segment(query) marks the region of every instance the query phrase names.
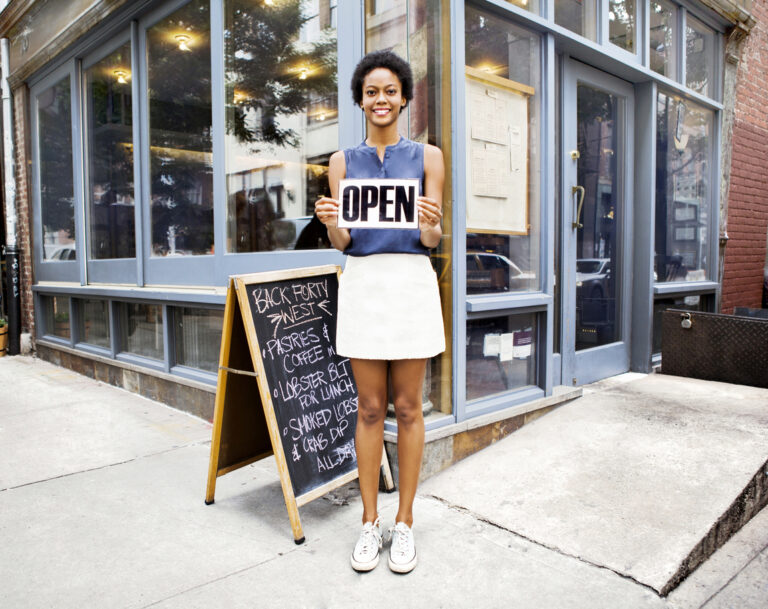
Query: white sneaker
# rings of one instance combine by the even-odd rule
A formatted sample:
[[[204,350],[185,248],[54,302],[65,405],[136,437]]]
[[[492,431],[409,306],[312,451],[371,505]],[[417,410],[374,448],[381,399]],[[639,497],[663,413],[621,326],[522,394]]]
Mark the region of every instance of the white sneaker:
[[[374,522],[365,523],[363,527],[358,540],[351,556],[351,565],[356,571],[365,572],[372,570],[378,565],[379,559],[379,555],[382,545],[382,536],[380,522],[378,517]]]
[[[398,522],[395,526],[389,530],[392,542],[390,548],[388,563],[391,570],[397,573],[408,573],[413,570],[417,563],[417,558],[413,533],[411,528],[403,522]]]

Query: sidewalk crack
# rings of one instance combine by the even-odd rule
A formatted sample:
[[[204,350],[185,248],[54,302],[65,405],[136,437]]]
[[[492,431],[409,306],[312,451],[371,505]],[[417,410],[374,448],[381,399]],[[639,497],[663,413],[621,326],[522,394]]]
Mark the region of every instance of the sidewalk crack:
[[[47,478],[36,480],[13,486],[0,488],[0,493],[13,490],[44,483],[60,479],[105,469],[130,463],[142,459],[149,458],[182,449],[210,443],[210,440],[202,440],[187,444],[175,446],[155,452],[137,456],[121,461],[106,464],[72,472],[65,473]]]
[[[620,577],[646,589],[651,592],[657,597],[662,598],[658,590],[647,584],[631,576],[606,566],[591,561],[577,555],[571,554],[551,545],[546,544],[531,538],[497,523],[469,509],[451,502],[441,497],[432,494],[422,495],[427,498],[432,499],[446,506],[447,508],[469,516],[474,519],[540,547],[554,552],[562,556],[574,559],[584,564],[603,570],[608,571]]]

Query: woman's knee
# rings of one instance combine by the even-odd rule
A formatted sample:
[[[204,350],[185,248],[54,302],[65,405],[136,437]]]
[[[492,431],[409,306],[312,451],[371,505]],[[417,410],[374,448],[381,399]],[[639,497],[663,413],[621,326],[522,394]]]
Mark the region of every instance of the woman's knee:
[[[359,396],[358,401],[358,421],[368,425],[372,425],[380,423],[386,418],[386,400],[378,396],[368,396],[370,397]]]
[[[419,421],[423,418],[423,407],[421,397],[401,396],[396,396],[394,402],[396,419],[399,425],[411,425]]]

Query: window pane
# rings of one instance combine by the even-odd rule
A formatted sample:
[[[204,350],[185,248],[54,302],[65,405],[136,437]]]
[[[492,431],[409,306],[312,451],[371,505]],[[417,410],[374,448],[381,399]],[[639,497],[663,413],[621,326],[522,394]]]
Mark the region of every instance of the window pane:
[[[146,31],[149,99],[152,254],[158,256],[174,256],[213,253],[212,142],[211,129],[211,70],[208,1],[194,0]]]
[[[106,348],[110,348],[108,302],[101,300],[79,300],[79,311],[80,335],[82,342]]]
[[[536,358],[537,330],[536,317],[533,313],[526,315],[514,315],[467,321],[467,344],[466,399],[470,400],[489,396],[509,390],[535,385],[537,381]]]
[[[596,0],[555,0],[555,23],[591,40],[596,40],[597,10],[597,5]]]
[[[217,373],[223,322],[223,311],[194,308],[178,308],[175,312],[175,329],[176,363],[182,365]]]
[[[528,291],[539,289],[540,232],[539,143],[539,101],[541,93],[540,52],[540,36],[471,7],[466,9],[467,108],[469,127],[467,170],[467,293]]]
[[[706,280],[709,276],[709,253],[711,237],[708,233],[711,197],[710,186],[712,149],[711,138],[714,113],[689,101],[659,92],[657,107],[657,152],[655,258],[654,279],[658,282]]]
[[[609,0],[609,41],[613,44],[633,53],[635,52],[635,16],[636,6],[634,0]]]
[[[227,155],[228,230],[227,249],[231,252],[249,252],[330,247],[326,229],[314,215],[314,200],[328,192],[327,172],[330,155],[338,149],[338,111],[336,75],[336,57],[335,2],[319,1],[261,3],[250,0],[227,0],[225,40],[227,115],[226,145]]]
[[[694,311],[708,311],[707,303],[708,297],[700,295],[693,295],[691,296],[679,296],[662,299],[658,299],[654,301],[653,317],[653,353],[660,353],[662,348],[662,312],[670,308]]]
[[[704,95],[713,96],[712,84],[715,55],[715,32],[696,19],[688,15],[686,19],[686,85],[692,89]]]
[[[37,96],[40,170],[40,191],[41,213],[43,228],[43,258],[47,260],[76,260],[75,244],[72,133],[70,77],[68,76]]]
[[[449,67],[450,63],[450,33],[447,13],[443,12],[440,0],[365,0],[365,51],[391,50],[407,60],[411,66],[414,78],[414,98],[400,115],[398,129],[402,135],[415,141],[436,145],[442,149],[446,168],[451,168],[450,143],[451,132]],[[422,399],[425,405],[425,412],[430,411],[436,419],[452,412],[452,362],[451,331],[446,332],[447,348],[445,352],[433,358],[427,367]],[[445,181],[443,203],[442,238],[440,244],[432,251],[431,260],[437,274],[440,292],[444,325],[450,330],[452,324],[451,235],[451,176],[448,170]]]
[[[162,360],[164,356],[164,347],[162,309],[160,305],[125,303],[118,303],[121,334],[121,351],[150,358]]]
[[[656,0],[650,2],[650,66],[655,72],[674,79],[676,60],[675,22],[676,10],[673,5],[663,0]]]
[[[131,44],[126,44],[87,70],[85,75],[87,91],[88,162],[89,170],[88,196],[90,229],[90,255],[92,259],[126,258],[135,257],[135,221],[133,165],[131,70]]]
[[[70,338],[70,299],[67,297],[55,297],[43,296],[41,300],[44,311],[45,319],[44,329],[46,334],[68,339]]]

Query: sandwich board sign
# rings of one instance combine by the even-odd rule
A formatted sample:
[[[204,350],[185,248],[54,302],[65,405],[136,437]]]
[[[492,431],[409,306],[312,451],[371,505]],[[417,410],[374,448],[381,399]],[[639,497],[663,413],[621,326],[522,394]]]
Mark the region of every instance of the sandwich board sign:
[[[385,228],[418,229],[419,225],[417,203],[420,185],[420,179],[342,179],[339,184],[340,211],[337,222],[338,228]]]
[[[304,538],[298,512],[299,507],[358,477],[354,439],[357,411],[357,392],[349,360],[335,353],[335,339],[339,268],[336,264],[316,267],[234,276],[230,278],[225,308],[206,496],[206,504],[214,503],[215,484],[218,477],[271,455],[275,457],[295,542],[302,543]],[[382,465],[385,487],[391,491],[394,486],[386,454],[382,452]]]

